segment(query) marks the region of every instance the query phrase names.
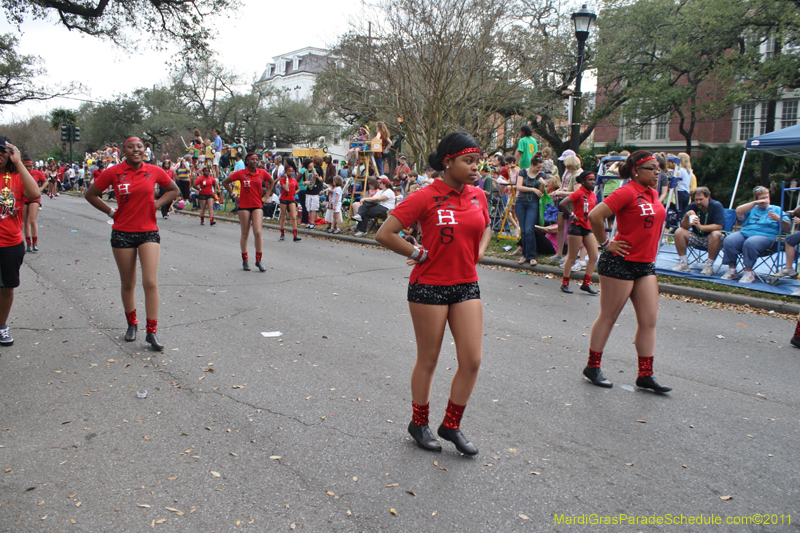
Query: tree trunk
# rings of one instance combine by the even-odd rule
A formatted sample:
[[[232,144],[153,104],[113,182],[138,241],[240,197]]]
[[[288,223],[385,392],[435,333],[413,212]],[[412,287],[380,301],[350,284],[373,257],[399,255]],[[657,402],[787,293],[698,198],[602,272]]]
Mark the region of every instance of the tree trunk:
[[[762,157],[760,173],[760,185],[767,187],[769,187],[769,172],[772,159],[772,155],[767,153],[761,153]],[[766,124],[765,133],[769,133],[774,131],[776,108],[776,100],[771,100],[765,104],[767,110],[766,117]]]

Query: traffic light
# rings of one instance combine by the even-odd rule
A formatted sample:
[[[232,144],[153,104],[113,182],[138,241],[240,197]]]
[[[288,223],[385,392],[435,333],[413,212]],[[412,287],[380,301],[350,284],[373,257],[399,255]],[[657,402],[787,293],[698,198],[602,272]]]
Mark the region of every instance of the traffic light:
[[[70,126],[65,125],[61,125],[61,140],[67,143],[70,139]]]
[[[162,150],[162,144],[161,142],[157,142],[157,151],[161,152]]]
[[[81,140],[80,137],[80,128],[76,126],[72,126],[73,136],[73,141],[77,142]]]

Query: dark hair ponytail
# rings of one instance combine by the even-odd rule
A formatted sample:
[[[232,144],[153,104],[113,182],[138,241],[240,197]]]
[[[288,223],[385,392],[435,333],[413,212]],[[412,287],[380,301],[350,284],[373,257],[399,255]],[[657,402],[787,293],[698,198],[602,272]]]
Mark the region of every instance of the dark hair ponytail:
[[[620,178],[625,179],[631,178],[633,168],[643,159],[653,156],[651,152],[642,150],[638,150],[631,154],[619,168],[619,174]]]
[[[447,135],[441,139],[435,152],[431,153],[428,158],[429,165],[435,170],[444,171],[444,166],[443,161],[449,156],[457,153],[467,148],[479,148],[477,142],[468,134],[464,132],[454,132]]]

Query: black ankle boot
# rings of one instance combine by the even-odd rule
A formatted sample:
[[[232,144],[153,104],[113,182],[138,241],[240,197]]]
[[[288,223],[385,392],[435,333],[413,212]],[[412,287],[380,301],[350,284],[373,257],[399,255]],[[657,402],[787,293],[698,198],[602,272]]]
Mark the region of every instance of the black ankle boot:
[[[136,340],[137,332],[137,326],[135,325],[128,325],[128,327],[124,337],[125,342],[132,342]]]
[[[257,267],[259,271],[264,272],[266,271],[266,269],[260,261],[256,261],[255,263],[256,269]]]
[[[583,371],[583,375],[589,379],[593,384],[601,387],[610,388],[614,386],[604,375],[599,367],[596,368],[587,366]]]
[[[636,382],[636,386],[640,388],[649,389],[659,393],[666,393],[671,391],[673,389],[671,387],[663,386],[652,376],[641,376],[637,378]]]
[[[251,270],[248,260],[243,260],[242,262],[242,266],[243,270],[248,271],[250,271]]]
[[[146,333],[146,342],[150,343],[153,348],[158,351],[163,351],[165,347],[159,341],[155,333]]]
[[[447,428],[443,425],[440,425],[437,432],[440,437],[453,443],[456,447],[458,451],[466,455],[478,455],[478,448],[472,443],[466,439],[459,429],[451,429]]]
[[[599,291],[594,290],[590,285],[581,285],[580,290],[588,293],[592,295],[597,295]]]
[[[442,449],[440,444],[436,438],[433,435],[428,425],[417,425],[412,422],[409,423],[408,430],[410,434],[414,439],[419,447],[431,451],[440,452]]]
[[[563,292],[567,294],[573,294],[573,292],[569,286],[570,285],[562,285],[560,289]]]

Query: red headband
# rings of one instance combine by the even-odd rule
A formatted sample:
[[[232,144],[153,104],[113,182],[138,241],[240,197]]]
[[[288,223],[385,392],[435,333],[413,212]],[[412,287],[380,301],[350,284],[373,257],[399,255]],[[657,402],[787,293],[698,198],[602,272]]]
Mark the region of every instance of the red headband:
[[[24,159],[22,162],[23,164],[28,163],[32,164],[33,162],[32,160],[28,159]]]
[[[451,159],[464,155],[471,153],[480,153],[481,149],[477,147],[470,147],[462,150],[456,153],[451,155],[447,155],[444,159]]]
[[[123,144],[123,146],[126,146],[130,141],[134,141],[135,140],[141,142],[142,142],[140,138],[134,136],[126,140]]]
[[[246,156],[245,160],[248,160],[252,158],[258,158],[258,155],[256,154],[251,154],[247,156]]]
[[[655,155],[651,155],[638,161],[635,165],[637,167],[641,166],[644,163],[650,160],[657,160],[657,158]]]

